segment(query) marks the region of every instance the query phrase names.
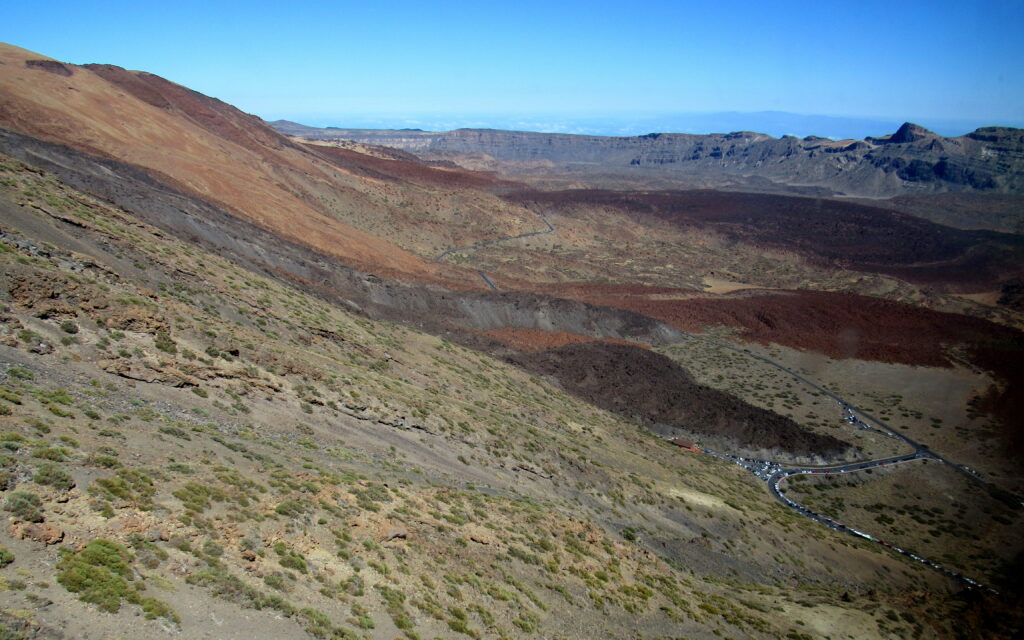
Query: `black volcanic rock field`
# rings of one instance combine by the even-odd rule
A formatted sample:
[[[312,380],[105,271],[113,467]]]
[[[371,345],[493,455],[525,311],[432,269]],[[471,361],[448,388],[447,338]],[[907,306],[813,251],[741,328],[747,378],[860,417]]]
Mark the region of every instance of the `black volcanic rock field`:
[[[727,437],[745,446],[757,449],[776,449],[800,455],[832,456],[843,452],[850,445],[833,437],[807,432],[790,419],[751,405],[729,394],[698,384],[686,370],[667,357],[638,347],[600,342],[570,344],[540,352],[516,355],[509,360],[535,374],[554,378],[567,390],[602,408],[649,424],[681,427],[694,432]]]

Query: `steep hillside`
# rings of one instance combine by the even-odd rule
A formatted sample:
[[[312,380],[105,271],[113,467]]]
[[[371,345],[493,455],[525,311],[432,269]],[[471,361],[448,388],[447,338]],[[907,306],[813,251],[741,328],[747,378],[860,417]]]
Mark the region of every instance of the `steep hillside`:
[[[630,175],[641,179],[644,171],[701,186],[722,186],[753,178],[786,185],[819,187],[840,194],[875,197],[921,192],[970,191],[1020,193],[1024,188],[1024,130],[988,126],[957,138],[944,138],[908,122],[892,135],[862,140],[840,140],[812,137],[801,139],[789,136],[778,139],[752,132],[702,135],[659,133],[630,137],[611,137],[468,129],[444,132],[342,129],[319,129],[283,122],[270,124],[289,135],[318,140],[344,139],[404,149],[425,157],[460,159],[477,164],[474,153],[495,160],[508,175],[544,173],[577,173],[584,182],[589,174]]]
[[[420,638],[878,638],[1013,637],[1021,627],[1020,493],[1024,477],[1010,444],[1019,441],[1021,317],[1013,298],[1021,260],[1017,238],[951,229],[877,208],[815,199],[714,192],[535,191],[498,177],[362,142],[294,141],[227,105],[151,75],[104,65],[74,66],[4,45],[0,52],[0,502],[8,519],[0,543],[0,636]],[[932,145],[931,134],[906,126],[892,138],[868,141],[874,149]],[[815,515],[787,501],[787,492],[816,507]],[[892,537],[899,547],[839,523]]]
[[[492,233],[494,223],[513,230],[533,223],[533,216],[496,204],[484,229],[461,229],[451,238],[451,226],[438,222],[430,229],[420,228],[417,235],[389,236],[388,229],[407,230],[408,207],[411,200],[457,219],[461,215],[471,219],[487,197],[473,192],[463,199],[450,193],[384,180],[288,140],[256,119],[230,106],[150,74],[105,65],[71,66],[8,45],[0,45],[0,127],[45,141],[54,142],[97,157],[133,165],[169,187],[210,201],[239,218],[363,270],[417,281],[444,282],[464,288],[478,287],[479,279],[413,255],[417,251],[432,257],[444,246],[475,240],[480,233]]]
[[[367,320],[169,236],[38,171],[8,159],[3,162],[2,296],[2,437],[5,503],[13,521],[2,554],[0,605],[42,633],[163,635],[202,637],[214,616],[222,637],[531,637],[596,635],[781,637],[789,633],[854,636],[945,635],[957,626],[947,607],[964,606],[942,577],[850,540],[838,539],[774,503],[745,472],[726,462],[687,453],[496,360],[403,327]],[[938,593],[925,603],[912,597],[921,588]],[[103,582],[93,590],[80,577]]]

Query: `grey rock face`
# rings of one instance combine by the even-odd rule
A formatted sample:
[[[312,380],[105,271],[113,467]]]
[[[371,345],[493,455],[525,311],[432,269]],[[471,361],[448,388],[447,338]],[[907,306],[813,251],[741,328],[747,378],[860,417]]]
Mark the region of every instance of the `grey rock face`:
[[[317,129],[288,122],[276,122],[271,124],[283,133],[321,140],[344,139],[407,150],[427,158],[448,158],[483,154],[500,162],[517,163],[546,162],[561,170],[582,173],[627,173],[639,171],[675,176],[699,178],[706,187],[733,182],[737,179],[766,179],[778,184],[826,188],[840,194],[870,197],[885,197],[911,193],[960,192],[1024,193],[1024,130],[1001,127],[984,127],[964,136],[946,139],[912,123],[905,123],[892,135],[876,138],[837,141],[813,136],[801,139],[790,136],[779,138],[752,132],[700,135],[661,133],[627,137],[613,137],[476,129],[437,132],[398,130]]]

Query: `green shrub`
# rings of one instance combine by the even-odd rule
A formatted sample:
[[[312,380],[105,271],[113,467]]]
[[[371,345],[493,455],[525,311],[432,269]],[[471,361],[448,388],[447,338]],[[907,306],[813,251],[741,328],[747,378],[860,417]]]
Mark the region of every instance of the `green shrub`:
[[[37,465],[36,470],[33,476],[33,482],[43,485],[51,486],[60,490],[68,490],[74,487],[75,483],[72,477],[64,468],[57,464],[52,462],[44,462]]]
[[[182,501],[185,508],[190,511],[201,513],[211,506],[211,500],[219,501],[223,501],[226,497],[222,489],[211,487],[195,482],[189,482],[183,487],[173,492],[172,495]]]
[[[403,630],[409,630],[413,628],[413,622],[404,608],[405,596],[402,592],[384,585],[377,585],[375,588],[380,594],[386,604],[386,608],[396,627]]]
[[[282,567],[296,570],[304,574],[308,572],[307,564],[304,558],[294,551],[291,554],[283,556],[279,559],[279,563]]]
[[[519,628],[526,633],[532,633],[536,631],[539,623],[539,618],[536,614],[530,613],[523,613],[519,618],[512,621],[512,624]]]
[[[159,427],[159,432],[178,438],[185,440],[191,440],[191,436],[184,430],[178,427],[171,425],[166,425]]]
[[[12,563],[15,559],[14,554],[4,547],[0,545],[0,568],[5,567]]]
[[[64,409],[54,404],[47,404],[47,408],[50,412],[59,417],[68,418],[74,417],[74,413],[70,411]]]
[[[148,619],[162,617],[177,622],[179,617],[167,604],[152,598],[142,598],[137,589],[130,584],[133,574],[131,566],[132,555],[125,547],[115,542],[103,539],[98,539],[89,542],[85,547],[77,552],[63,551],[63,558],[57,566],[58,571],[57,580],[70,592],[79,594],[79,599],[85,602],[96,604],[101,610],[113,613],[119,610],[123,601],[140,605]]]
[[[180,619],[177,613],[166,603],[160,600],[150,597],[140,598],[139,602],[146,618],[149,619],[164,618],[176,623],[180,623]]]
[[[219,544],[212,540],[206,540],[203,545],[203,553],[212,557],[220,557],[223,555],[224,551],[223,547]]]
[[[42,340],[42,336],[36,332],[28,329],[23,329],[18,331],[18,335],[19,339],[23,342],[28,343],[38,342]]]
[[[8,375],[13,378],[24,380],[33,380],[34,376],[32,372],[22,365],[16,365],[8,368]]]
[[[297,613],[295,607],[275,594],[266,594],[248,585],[235,576],[228,573],[221,567],[212,567],[192,574],[185,580],[190,584],[201,586],[210,590],[212,595],[257,609],[271,608],[279,611],[286,616],[290,617]]]
[[[98,478],[88,490],[90,494],[110,501],[121,500],[129,502],[139,509],[147,510],[152,508],[152,497],[155,493],[153,479],[145,472],[135,469],[119,469],[115,478]]]
[[[30,426],[39,434],[47,434],[51,432],[51,428],[50,425],[37,418],[32,418],[27,421]]]
[[[6,490],[13,487],[14,474],[16,470],[16,461],[9,456],[0,454],[0,490]]]
[[[115,469],[121,467],[122,465],[116,457],[105,455],[94,455],[89,458],[89,463],[99,467]]]
[[[263,580],[266,585],[278,591],[286,591],[288,586],[284,578],[279,574],[269,574],[264,576]]]
[[[275,507],[276,513],[288,517],[295,517],[305,513],[309,505],[301,501],[293,500],[286,500]]]
[[[50,447],[41,447],[34,450],[32,454],[34,458],[49,460],[56,462],[61,462],[67,460],[67,449],[56,446]]]
[[[9,495],[5,504],[5,509],[11,512],[19,519],[28,522],[40,522],[43,520],[42,503],[40,499],[36,494],[26,491],[17,491]]]
[[[367,629],[367,630],[375,628],[375,624],[372,618],[368,614],[365,614],[357,616],[356,621],[358,625],[362,629]]]
[[[154,343],[156,348],[162,351],[173,355],[177,353],[177,348],[176,343],[165,331],[158,331]]]

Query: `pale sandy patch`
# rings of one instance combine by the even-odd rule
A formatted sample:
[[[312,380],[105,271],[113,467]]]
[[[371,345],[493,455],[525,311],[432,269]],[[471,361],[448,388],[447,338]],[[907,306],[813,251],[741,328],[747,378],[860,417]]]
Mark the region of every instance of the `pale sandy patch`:
[[[790,604],[783,604],[787,615],[791,621],[800,620],[805,624],[796,628],[803,630],[811,630],[819,637],[843,638],[857,640],[873,640],[881,637],[877,624],[871,615],[861,611],[828,605],[821,605],[809,608]]]
[[[704,277],[702,281],[706,292],[718,294],[724,294],[746,289],[764,289],[767,288],[751,284],[710,277]]]
[[[956,294],[958,297],[973,301],[985,305],[996,306],[1000,297],[1002,295],[1000,291],[992,291],[987,292],[968,294]]]
[[[686,502],[702,506],[713,509],[731,509],[723,500],[705,493],[693,490],[676,487],[671,487],[667,489],[668,495],[685,500]]]

